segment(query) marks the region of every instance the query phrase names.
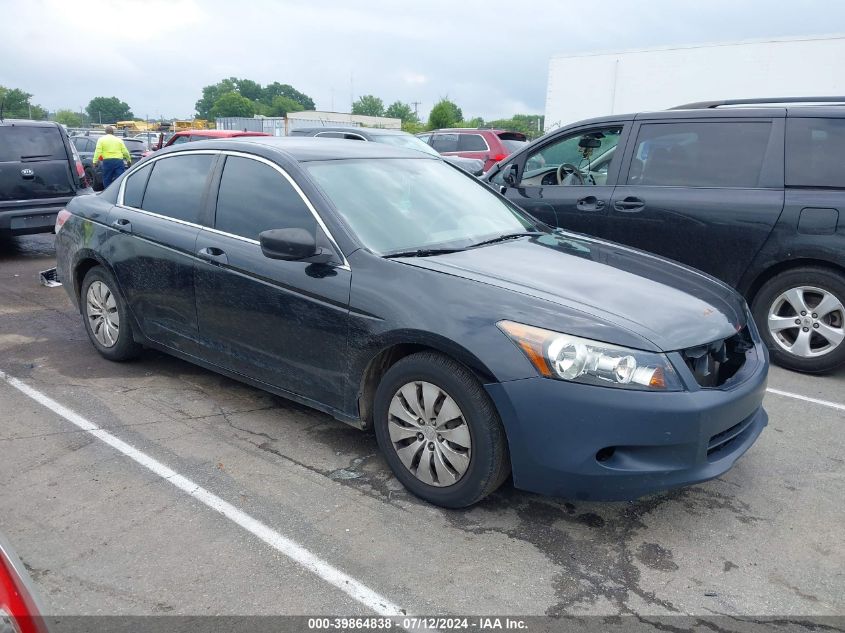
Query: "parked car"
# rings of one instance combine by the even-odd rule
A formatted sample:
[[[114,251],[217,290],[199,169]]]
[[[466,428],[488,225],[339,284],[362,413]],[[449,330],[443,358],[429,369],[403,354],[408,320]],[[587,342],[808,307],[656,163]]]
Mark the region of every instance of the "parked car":
[[[547,224],[627,244],[691,265],[730,284],[746,297],[774,361],[790,369],[813,373],[831,371],[845,363],[845,106],[804,105],[778,98],[779,106],[731,107],[750,104],[745,100],[703,103],[666,111],[604,117],[576,123],[542,137],[509,158],[485,177],[506,196]]]
[[[44,612],[34,590],[32,582],[23,564],[14,552],[6,539],[0,533],[0,630],[4,633],[47,633],[48,629],[44,620]]]
[[[164,147],[195,141],[214,139],[258,136],[270,136],[269,134],[262,132],[247,131],[207,129],[202,129],[194,130],[190,129],[177,132],[171,136],[165,141],[163,136]],[[160,146],[154,149],[160,149]]]
[[[445,156],[458,156],[480,160],[484,162],[483,170],[488,171],[497,163],[523,147],[527,142],[527,137],[522,133],[496,129],[454,128],[447,128],[416,135],[422,140],[431,146],[437,151]]]
[[[768,420],[762,404],[768,367],[767,354],[742,298],[726,285],[679,264],[615,244],[548,229],[478,180],[429,155],[384,144],[298,138],[255,138],[214,141],[163,150],[134,167],[100,195],[76,199],[57,219],[57,274],[81,314],[92,344],[103,357],[118,361],[136,357],[144,344],[325,412],[360,429],[373,428],[394,474],[410,491],[431,502],[449,507],[469,506],[497,488],[512,470],[516,487],[579,499],[625,499],[718,476],[730,468],[758,437]]]
[[[95,191],[102,191],[103,187],[102,168],[102,163],[93,164],[94,153],[99,136],[77,135],[69,139],[79,153],[87,179]],[[120,137],[130,154],[132,163],[136,162],[151,153],[143,139]]]
[[[53,122],[5,119],[0,121],[0,235],[16,235],[49,232],[53,230],[57,213],[76,195],[92,192],[85,179],[85,172],[80,158],[62,126]]]
[[[148,150],[152,151],[164,143],[166,143],[166,140],[162,141],[164,133],[160,132],[143,132],[131,137],[143,141],[146,145]]]
[[[290,132],[290,136],[309,136],[323,138],[341,138],[351,140],[360,140],[385,143],[390,145],[412,149],[436,156],[440,156],[436,150],[415,136],[400,130],[345,127],[310,127],[294,129]],[[484,165],[482,160],[449,155],[442,157],[448,162],[466,171],[475,176],[482,176]]]

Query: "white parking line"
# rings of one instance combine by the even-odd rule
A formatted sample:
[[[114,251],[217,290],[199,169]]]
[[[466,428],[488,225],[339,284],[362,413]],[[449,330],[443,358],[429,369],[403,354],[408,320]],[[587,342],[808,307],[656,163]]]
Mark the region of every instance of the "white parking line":
[[[165,465],[100,428],[85,418],[16,378],[0,370],[0,379],[58,415],[104,442],[246,530],[304,568],[345,593],[358,602],[381,616],[396,618],[406,617],[405,611],[359,581],[338,569],[294,541],[286,537],[171,469]]]
[[[845,404],[841,404],[834,402],[815,398],[771,388],[767,388],[767,392],[782,396],[796,399],[835,409],[845,411]]]

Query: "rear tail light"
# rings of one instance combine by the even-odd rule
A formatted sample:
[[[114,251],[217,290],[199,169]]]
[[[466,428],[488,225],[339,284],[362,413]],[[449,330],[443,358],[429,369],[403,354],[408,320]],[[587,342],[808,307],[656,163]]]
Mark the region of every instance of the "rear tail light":
[[[58,234],[58,233],[63,226],[66,221],[70,218],[72,214],[66,209],[61,209],[58,213],[55,222],[54,233]]]
[[[490,159],[496,162],[498,162],[507,158],[508,154],[504,153],[499,153],[501,154],[496,154],[491,156]]]
[[[25,585],[22,573],[12,562],[5,549],[0,544],[0,630],[5,631],[11,624],[11,630],[15,633],[46,633],[47,630],[34,598]]]

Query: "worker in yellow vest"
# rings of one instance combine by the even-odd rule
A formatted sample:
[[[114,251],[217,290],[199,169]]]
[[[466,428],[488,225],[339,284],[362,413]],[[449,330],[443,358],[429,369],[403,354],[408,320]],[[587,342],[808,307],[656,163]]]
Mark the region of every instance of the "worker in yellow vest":
[[[105,189],[120,176],[131,162],[131,155],[121,139],[114,136],[114,127],[110,125],[105,127],[105,134],[98,139],[92,162],[95,167],[98,161],[102,160],[102,169],[103,185]]]

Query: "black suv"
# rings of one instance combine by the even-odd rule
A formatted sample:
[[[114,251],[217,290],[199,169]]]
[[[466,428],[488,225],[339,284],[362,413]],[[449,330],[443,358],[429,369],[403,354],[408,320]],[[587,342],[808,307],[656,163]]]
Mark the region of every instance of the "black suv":
[[[690,104],[666,111],[603,117],[576,123],[543,136],[492,169],[485,179],[510,199],[546,223],[636,247],[691,265],[732,285],[746,297],[774,360],[787,368],[812,373],[826,372],[845,363],[845,97],[718,101]]]
[[[71,144],[63,127],[53,122],[5,119],[0,121],[0,235],[17,235],[48,232],[53,231],[57,213],[78,193],[92,193],[85,178],[84,170],[76,149]]]

